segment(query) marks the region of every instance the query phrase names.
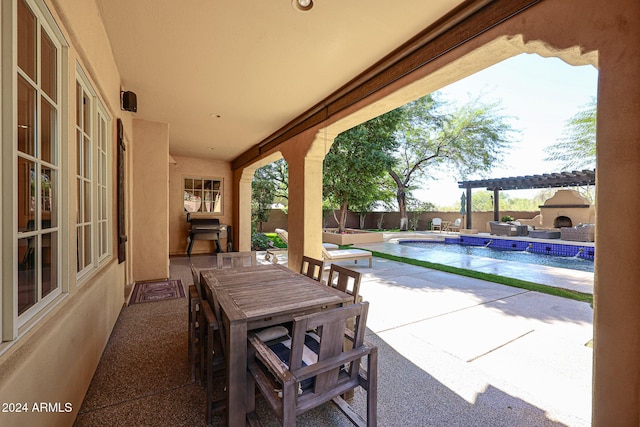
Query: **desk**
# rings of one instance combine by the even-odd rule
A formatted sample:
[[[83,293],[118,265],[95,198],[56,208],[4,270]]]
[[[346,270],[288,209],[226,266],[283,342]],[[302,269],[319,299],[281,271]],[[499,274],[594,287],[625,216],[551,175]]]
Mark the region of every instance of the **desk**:
[[[296,316],[352,303],[352,296],[332,288],[282,266],[272,264],[247,267],[201,271],[201,282],[215,292],[219,300],[223,321],[226,327],[226,344],[227,384],[226,401],[228,426],[245,426],[247,412],[253,411],[246,399],[247,367],[247,332],[253,330],[290,321]]]

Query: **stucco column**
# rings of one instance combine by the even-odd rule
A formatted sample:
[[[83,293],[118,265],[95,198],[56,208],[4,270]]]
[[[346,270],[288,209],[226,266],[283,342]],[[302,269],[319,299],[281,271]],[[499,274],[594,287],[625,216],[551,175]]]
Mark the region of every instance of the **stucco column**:
[[[255,168],[244,168],[240,176],[238,186],[238,208],[237,212],[238,216],[238,220],[234,222],[237,229],[233,231],[234,239],[238,239],[234,243],[233,247],[239,251],[251,251],[251,209],[252,187],[252,180],[255,172]]]
[[[314,134],[303,134],[286,144],[286,148],[281,151],[288,164],[289,172],[288,227],[289,236],[288,259],[289,268],[296,270],[300,265],[303,254],[317,259],[322,259],[321,247],[322,243],[322,188],[323,160],[336,135],[329,135],[324,130]]]
[[[640,86],[637,82],[637,74],[640,69],[640,56],[632,51],[640,39],[640,28],[630,17],[639,17],[640,9],[637,3],[628,2],[628,10],[619,14],[617,24],[621,30],[618,38],[607,40],[599,50],[600,69],[598,87],[597,131],[597,202],[595,308],[594,328],[595,332],[593,413],[593,426],[640,425],[640,252],[638,248],[639,231],[637,226],[640,215],[640,125]]]

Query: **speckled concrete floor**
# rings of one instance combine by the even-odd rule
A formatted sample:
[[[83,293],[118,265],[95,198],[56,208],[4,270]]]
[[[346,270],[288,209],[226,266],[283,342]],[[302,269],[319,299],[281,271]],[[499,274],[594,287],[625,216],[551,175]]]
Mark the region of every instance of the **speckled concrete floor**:
[[[587,426],[590,422],[591,350],[582,344],[592,335],[592,311],[587,304],[374,258],[374,269],[348,264],[364,273],[361,295],[371,303],[367,338],[379,346],[379,373],[378,410],[379,426]],[[76,421],[76,426],[205,426],[205,392],[191,381],[187,358],[187,299],[180,299],[132,305],[123,309]],[[333,405],[325,405],[298,417],[298,426],[343,426],[352,425]],[[181,279],[186,288],[191,283],[190,261],[199,268],[214,266],[213,257],[171,258],[171,277]],[[279,423],[260,399],[256,411],[265,426],[275,426]],[[357,391],[352,405],[362,415],[365,410],[365,394]],[[216,417],[213,425],[222,425],[223,417]]]

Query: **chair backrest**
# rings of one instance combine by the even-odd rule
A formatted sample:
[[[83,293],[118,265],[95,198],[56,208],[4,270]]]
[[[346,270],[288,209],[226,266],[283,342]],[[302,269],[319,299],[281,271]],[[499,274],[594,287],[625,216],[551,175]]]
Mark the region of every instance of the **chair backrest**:
[[[356,302],[359,294],[359,289],[361,278],[361,273],[338,265],[332,264],[330,270],[327,285],[349,294],[353,296],[354,303]]]
[[[191,269],[193,281],[193,283],[196,288],[198,295],[202,300],[203,297],[202,289],[201,285],[199,272],[193,264],[190,265]]]
[[[432,219],[432,225],[436,226],[440,226],[442,223],[442,219],[437,217]]]
[[[287,246],[288,246],[288,234],[287,230],[276,228],[275,231],[276,233]]]
[[[349,320],[355,318],[355,325],[353,337],[353,349],[361,347],[364,342],[368,305],[367,301],[356,304],[337,308],[294,318],[292,330],[292,335],[289,368],[293,373],[303,367],[303,356],[307,331],[315,330],[319,339],[319,347],[317,353],[317,361],[321,366],[323,361],[339,356],[343,352],[352,350],[344,345],[345,331]],[[338,371],[342,368],[339,366],[315,376],[314,387],[314,393],[321,393],[332,388],[338,380]],[[349,373],[352,379],[358,376],[360,361],[356,360],[350,363]]]
[[[320,282],[322,280],[322,276],[324,268],[324,262],[307,256],[303,256],[301,266],[300,273]]]
[[[461,218],[456,218],[455,222],[454,220],[454,225],[455,227],[459,227],[461,224],[461,220],[462,222]]]
[[[216,255],[217,261],[217,269],[228,268],[240,267],[247,266],[253,266],[257,265],[257,259],[255,251],[248,251],[244,252],[231,252],[219,253]]]
[[[202,287],[204,291],[204,297],[213,312],[214,316],[218,321],[219,330],[220,334],[220,342],[222,350],[222,354],[226,357],[226,330],[221,315],[221,310],[219,301],[216,295],[209,286],[205,283]]]

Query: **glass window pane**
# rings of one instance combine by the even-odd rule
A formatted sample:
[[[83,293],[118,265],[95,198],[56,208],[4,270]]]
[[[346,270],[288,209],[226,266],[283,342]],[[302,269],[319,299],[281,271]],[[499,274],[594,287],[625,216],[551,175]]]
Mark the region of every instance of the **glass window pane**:
[[[23,153],[35,156],[35,135],[36,129],[35,125],[36,115],[36,90],[23,78],[18,75],[18,82],[17,86],[18,96],[17,102],[18,136],[18,150]]]
[[[17,53],[18,61],[18,65],[32,80],[36,81],[36,38],[37,24],[36,19],[28,6],[21,0],[17,6],[17,27],[18,49]]]
[[[56,164],[56,160],[55,155],[57,146],[56,142],[56,119],[57,113],[54,107],[42,97],[41,106],[41,145],[40,156],[42,160],[52,164]]]
[[[191,190],[194,188],[193,179],[187,178],[185,178],[185,184],[184,186],[185,190]]]
[[[86,178],[91,179],[92,175],[91,170],[91,140],[87,137],[85,137],[84,142],[83,158],[84,162],[84,168],[82,176]]]
[[[101,251],[100,255],[103,255],[107,253],[107,225],[106,221],[101,223]]]
[[[48,96],[54,101],[56,101],[57,93],[57,51],[56,47],[44,30],[41,30],[41,87]]]
[[[78,130],[76,133],[76,174],[80,176],[83,176],[83,172],[82,168],[83,160],[82,162],[83,154],[82,143],[83,139],[81,131]]]
[[[35,230],[35,180],[36,166],[34,162],[18,157],[17,168],[17,183],[18,187],[17,191],[18,203],[18,223],[19,231],[30,231]]]
[[[106,201],[107,193],[105,188],[101,188],[101,214],[100,219],[105,220],[107,219],[107,203]]]
[[[37,296],[36,289],[36,283],[37,281],[35,263],[35,255],[36,237],[31,237],[18,240],[18,303],[18,316],[35,304]]]
[[[54,290],[58,288],[57,271],[57,232],[47,233],[42,235],[42,250],[41,254],[42,264],[42,273],[41,296],[44,297]]]
[[[41,177],[41,186],[42,228],[45,229],[56,226],[53,220],[55,218],[54,211],[56,205],[55,196],[55,173],[53,170],[46,168],[42,168]]]
[[[84,267],[84,242],[83,227],[81,226],[77,228],[77,272],[81,271]]]
[[[92,252],[92,246],[91,229],[92,229],[91,225],[84,226],[84,244],[85,242],[84,251],[84,266],[87,266],[91,264]]]
[[[85,133],[91,134],[90,122],[91,118],[90,107],[90,99],[87,93],[83,92],[82,100],[83,116],[83,128]]]
[[[83,180],[78,177],[76,188],[77,188],[76,203],[76,210],[77,224],[80,224],[84,222],[83,210],[81,208],[83,200]]]
[[[84,222],[88,222],[91,221],[92,217],[91,212],[91,184],[89,181],[85,181],[84,184],[84,208],[85,206],[84,213]]]
[[[76,126],[81,129],[82,129],[83,119],[83,114],[82,116],[83,111],[82,106],[83,105],[82,100],[83,91],[82,87],[78,81],[76,84]]]

